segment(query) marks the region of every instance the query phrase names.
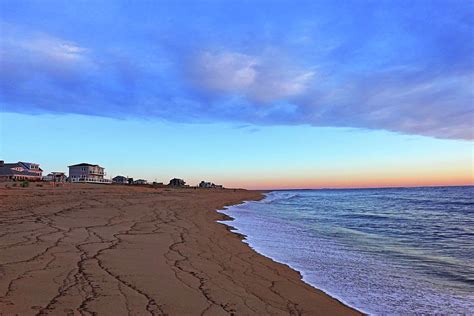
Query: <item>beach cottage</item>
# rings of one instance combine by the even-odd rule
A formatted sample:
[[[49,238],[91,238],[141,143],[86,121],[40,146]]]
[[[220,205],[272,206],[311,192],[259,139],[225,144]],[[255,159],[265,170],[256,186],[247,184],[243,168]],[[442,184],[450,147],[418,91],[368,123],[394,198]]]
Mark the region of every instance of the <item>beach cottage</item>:
[[[223,188],[223,186],[222,185],[218,185],[211,182],[202,181],[199,183],[199,187],[202,188]]]
[[[212,188],[213,184],[214,183],[202,181],[199,183],[199,187],[202,188]]]
[[[64,172],[52,172],[45,176],[43,177],[43,181],[51,182],[62,183],[66,182],[66,178],[67,178]]]
[[[33,181],[41,181],[42,177],[42,170],[37,163],[22,162],[10,163],[6,163],[2,160],[0,160],[0,181],[20,181],[24,180]]]
[[[104,168],[96,164],[81,163],[74,165],[68,166],[69,170],[69,181],[73,183],[90,183],[107,184],[111,184],[112,180],[104,178],[105,174]]]
[[[143,179],[138,179],[134,181],[133,184],[138,185],[144,185],[148,184],[148,181]]]
[[[177,187],[185,186],[185,182],[186,183],[183,179],[176,178],[172,178],[174,179],[171,179],[168,185],[170,186]]]
[[[113,183],[118,184],[129,184],[129,178],[122,176],[119,175],[119,176],[114,177],[112,180]]]

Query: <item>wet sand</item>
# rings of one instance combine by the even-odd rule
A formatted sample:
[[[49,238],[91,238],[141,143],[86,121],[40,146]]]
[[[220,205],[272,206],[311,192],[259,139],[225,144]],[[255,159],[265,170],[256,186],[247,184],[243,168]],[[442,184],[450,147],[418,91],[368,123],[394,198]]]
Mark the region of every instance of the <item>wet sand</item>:
[[[96,185],[69,185],[57,189],[45,184],[42,188],[33,184],[28,188],[0,188],[0,315],[93,315],[258,315],[349,315],[358,313],[318,290],[302,282],[299,273],[253,251],[224,225],[216,222],[226,217],[214,210],[246,200],[262,198],[259,192],[240,190],[159,189],[135,187]]]

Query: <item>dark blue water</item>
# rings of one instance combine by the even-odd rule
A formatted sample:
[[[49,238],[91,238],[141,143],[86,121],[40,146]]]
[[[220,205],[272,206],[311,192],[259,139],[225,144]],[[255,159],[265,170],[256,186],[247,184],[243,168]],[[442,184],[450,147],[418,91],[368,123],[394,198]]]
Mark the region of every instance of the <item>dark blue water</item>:
[[[247,242],[260,253],[286,264],[301,272],[305,281],[358,309],[371,314],[405,314],[409,313],[474,314],[474,187],[461,187],[366,189],[276,191],[269,193],[263,201],[249,202],[228,208],[223,212],[235,218],[230,224],[247,236]]]

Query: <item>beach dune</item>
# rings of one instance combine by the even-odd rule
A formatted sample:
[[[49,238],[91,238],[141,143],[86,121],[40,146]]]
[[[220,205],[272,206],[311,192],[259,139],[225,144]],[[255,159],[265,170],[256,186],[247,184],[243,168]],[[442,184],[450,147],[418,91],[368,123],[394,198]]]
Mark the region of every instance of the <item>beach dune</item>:
[[[157,189],[140,187],[86,185],[71,185],[58,188],[32,186],[28,188],[0,188],[0,315],[76,315],[80,314],[119,315],[248,315],[349,315],[358,313],[318,290],[302,282],[299,273],[257,253],[241,241],[239,236],[230,232],[227,226],[216,222],[226,217],[214,210],[246,200],[262,198],[260,193],[242,190]]]

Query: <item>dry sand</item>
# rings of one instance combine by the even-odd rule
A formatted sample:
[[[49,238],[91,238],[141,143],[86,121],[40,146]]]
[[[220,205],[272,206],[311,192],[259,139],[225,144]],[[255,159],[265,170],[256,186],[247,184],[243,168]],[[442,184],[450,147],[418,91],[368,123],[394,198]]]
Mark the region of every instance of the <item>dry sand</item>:
[[[289,314],[328,315],[349,315],[358,313],[303,282],[299,274],[288,267],[258,254],[241,241],[237,235],[229,232],[227,226],[214,222],[225,217],[214,210],[246,200],[261,198],[260,193],[242,190],[159,189],[115,186],[71,185],[60,188],[37,187],[33,183],[30,188],[0,188],[0,315],[30,315],[37,314],[68,315],[150,315],[285,315]]]

